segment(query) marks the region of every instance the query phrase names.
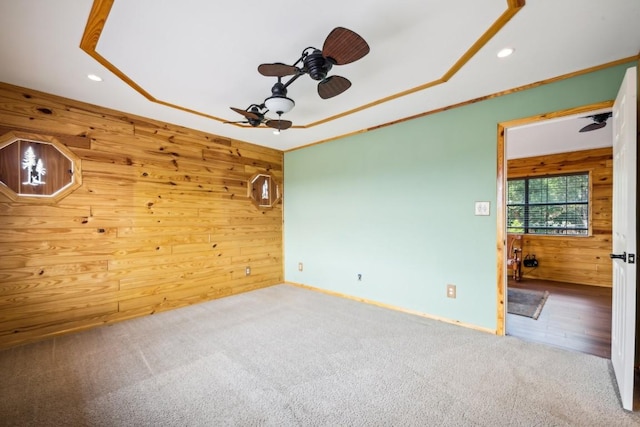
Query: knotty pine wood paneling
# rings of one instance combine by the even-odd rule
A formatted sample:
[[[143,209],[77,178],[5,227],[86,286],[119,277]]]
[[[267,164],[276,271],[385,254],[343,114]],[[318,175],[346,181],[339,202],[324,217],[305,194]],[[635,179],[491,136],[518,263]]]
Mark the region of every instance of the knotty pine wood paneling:
[[[269,210],[258,210],[247,196],[247,181],[257,172],[270,172],[282,186],[283,178],[283,152],[96,107],[23,88],[0,84],[0,134],[12,131],[24,131],[56,137],[82,160],[83,185],[56,204],[15,203],[0,193],[0,348],[158,312],[283,282],[282,247],[282,203]],[[251,276],[245,276],[245,266],[251,266]]]
[[[597,149],[520,159],[509,160],[507,164],[507,178],[514,178],[576,172],[591,172],[591,234],[587,237],[523,235],[523,255],[534,254],[539,261],[539,268],[523,268],[523,277],[606,287],[612,287],[612,263],[609,257],[612,247],[612,148]]]

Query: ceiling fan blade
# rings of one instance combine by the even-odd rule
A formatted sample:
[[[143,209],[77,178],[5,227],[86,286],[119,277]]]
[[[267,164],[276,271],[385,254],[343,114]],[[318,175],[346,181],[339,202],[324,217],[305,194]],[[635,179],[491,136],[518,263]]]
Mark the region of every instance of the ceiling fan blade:
[[[282,77],[297,74],[298,69],[294,66],[287,65],[282,63],[274,63],[270,64],[261,64],[258,68],[259,73],[264,76],[271,77]]]
[[[276,119],[272,120],[269,120],[264,123],[269,127],[281,130],[285,130],[290,128],[292,126],[292,122],[287,120]]]
[[[262,119],[261,115],[248,111],[241,109],[233,107],[230,107],[232,110],[244,116],[248,119],[258,120],[262,120]]]
[[[238,120],[234,122],[222,122],[223,125],[238,125],[238,124],[242,125],[246,125],[251,124],[248,120]]]
[[[330,76],[318,84],[317,88],[319,96],[323,99],[327,99],[338,95],[344,92],[351,86],[351,82],[347,79],[343,77],[339,76]]]
[[[595,130],[600,129],[606,126],[606,120],[605,122],[597,123],[592,123],[586,126],[579,130],[579,132],[586,132]]]
[[[348,29],[341,27],[337,27],[328,35],[324,43],[322,53],[324,57],[330,58],[334,61],[336,65],[342,65],[350,63],[360,59],[369,53],[370,49],[366,41],[356,33]]]

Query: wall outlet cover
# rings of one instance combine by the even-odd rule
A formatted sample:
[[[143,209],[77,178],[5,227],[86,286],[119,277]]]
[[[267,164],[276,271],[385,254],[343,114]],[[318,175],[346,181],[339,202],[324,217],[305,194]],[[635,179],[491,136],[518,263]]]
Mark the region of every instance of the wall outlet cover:
[[[456,298],[456,286],[451,284],[448,284],[447,287],[447,297],[450,298]]]

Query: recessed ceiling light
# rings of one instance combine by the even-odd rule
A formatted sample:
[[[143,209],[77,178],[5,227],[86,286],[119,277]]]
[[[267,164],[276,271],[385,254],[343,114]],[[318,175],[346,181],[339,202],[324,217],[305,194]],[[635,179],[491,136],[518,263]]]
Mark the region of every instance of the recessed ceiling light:
[[[104,81],[103,80],[100,76],[93,74],[88,74],[87,76],[90,80],[98,82]]]
[[[515,49],[511,48],[504,48],[497,53],[497,56],[500,58],[504,58],[509,56],[514,53]]]

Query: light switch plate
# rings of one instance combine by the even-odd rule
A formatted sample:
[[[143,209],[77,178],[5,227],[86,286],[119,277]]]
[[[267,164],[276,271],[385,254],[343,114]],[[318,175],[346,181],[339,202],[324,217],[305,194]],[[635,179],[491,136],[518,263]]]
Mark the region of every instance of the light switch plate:
[[[475,215],[480,216],[489,216],[490,214],[490,202],[488,201],[476,201],[475,204]]]

